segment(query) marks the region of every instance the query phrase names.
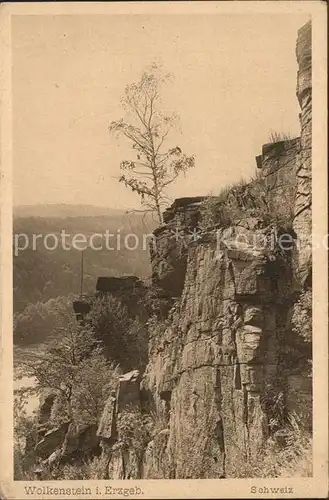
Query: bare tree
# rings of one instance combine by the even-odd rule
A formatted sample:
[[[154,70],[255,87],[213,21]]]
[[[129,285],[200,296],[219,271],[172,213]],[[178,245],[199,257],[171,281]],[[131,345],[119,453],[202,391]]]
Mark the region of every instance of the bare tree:
[[[135,160],[123,160],[120,164],[122,175],[118,180],[139,194],[145,210],[155,213],[160,224],[162,221],[161,209],[168,204],[169,199],[166,193],[166,188],[175,181],[181,173],[185,174],[188,169],[194,166],[195,160],[194,156],[186,156],[178,146],[168,147],[166,140],[177,119],[177,115],[168,115],[160,112],[160,90],[163,85],[167,84],[170,79],[170,74],[162,75],[156,63],[152,65],[144,71],[139,81],[131,84],[126,87],[122,102],[124,108],[132,118],[132,124],[122,120],[112,122],[109,128],[110,132],[124,136],[129,141],[136,156]]]

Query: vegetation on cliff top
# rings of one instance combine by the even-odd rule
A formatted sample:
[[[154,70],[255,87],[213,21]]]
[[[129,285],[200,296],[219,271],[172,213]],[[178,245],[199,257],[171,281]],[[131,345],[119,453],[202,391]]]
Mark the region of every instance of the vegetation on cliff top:
[[[293,197],[286,199],[284,203],[274,212],[270,209],[269,202],[270,197],[269,192],[265,179],[257,172],[255,176],[250,180],[241,180],[222,189],[218,196],[207,197],[200,205],[201,220],[200,225],[201,229],[207,230],[219,227],[224,228],[238,224],[244,219],[251,217],[260,218],[266,225],[275,225],[287,230],[291,229],[293,220],[294,201]]]

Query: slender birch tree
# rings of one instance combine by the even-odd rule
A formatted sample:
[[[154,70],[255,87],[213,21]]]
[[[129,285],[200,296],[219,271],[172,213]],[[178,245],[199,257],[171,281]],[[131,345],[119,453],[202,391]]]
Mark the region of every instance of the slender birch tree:
[[[185,174],[188,169],[194,166],[195,162],[194,155],[190,156],[185,155],[179,146],[168,147],[167,139],[178,118],[177,114],[169,115],[161,111],[161,90],[171,79],[170,74],[163,74],[155,63],[153,64],[142,73],[140,80],[127,86],[122,101],[123,108],[129,113],[130,122],[123,119],[111,122],[109,129],[111,133],[115,133],[127,139],[134,153],[134,160],[122,160],[120,164],[121,175],[119,180],[139,195],[145,212],[155,213],[159,223],[162,223],[162,210],[170,201],[167,195],[167,188],[177,179],[180,174]]]

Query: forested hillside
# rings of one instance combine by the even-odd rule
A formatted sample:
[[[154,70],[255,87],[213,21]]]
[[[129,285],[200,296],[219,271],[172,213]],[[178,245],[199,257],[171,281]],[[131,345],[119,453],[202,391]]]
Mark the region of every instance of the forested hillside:
[[[40,326],[42,322],[40,316],[46,315],[47,305],[50,299],[57,299],[61,302],[70,295],[81,293],[81,269],[82,251],[71,246],[74,235],[81,234],[88,238],[95,233],[94,243],[96,247],[103,245],[102,249],[94,250],[90,247],[83,251],[83,293],[87,295],[93,293],[97,278],[103,276],[135,275],[146,279],[150,274],[148,250],[143,243],[143,237],[153,230],[153,221],[140,214],[126,214],[122,211],[115,211],[110,215],[63,217],[41,216],[48,211],[39,207],[40,217],[14,217],[13,234],[14,256],[13,267],[15,328],[15,341],[20,342],[41,340]],[[138,247],[132,251],[124,245],[125,237],[130,234],[137,235]],[[54,235],[58,238],[59,245],[53,250],[48,250],[43,238],[47,235]],[[110,240],[111,249],[106,248],[105,243],[101,236],[106,232],[114,235]],[[61,245],[61,231],[67,233],[66,244],[71,247],[69,251]],[[54,236],[49,236],[48,246],[52,247],[55,240]],[[36,241],[33,249],[33,235],[41,235]],[[23,250],[27,240],[29,245]],[[130,244],[134,246],[134,238]],[[87,211],[80,207],[83,213]],[[48,213],[55,214],[54,210]],[[71,208],[71,213],[75,211]],[[50,330],[45,328],[45,332]]]

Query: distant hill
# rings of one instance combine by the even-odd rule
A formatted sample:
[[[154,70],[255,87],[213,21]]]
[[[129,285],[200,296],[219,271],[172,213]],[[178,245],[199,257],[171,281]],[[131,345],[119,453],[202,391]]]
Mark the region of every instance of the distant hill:
[[[30,244],[26,250],[18,252],[13,261],[14,281],[14,312],[21,311],[30,304],[38,302],[45,302],[52,298],[65,296],[78,293],[80,289],[81,257],[81,251],[73,249],[68,252],[60,246],[53,251],[48,251],[39,238],[36,249],[31,247],[32,235],[36,234],[44,236],[50,233],[59,237],[63,229],[69,234],[68,245],[72,235],[81,233],[87,237],[94,233],[103,234],[106,230],[116,235],[119,230],[122,242],[126,235],[135,234],[140,242],[139,247],[131,251],[122,244],[118,247],[114,244],[115,238],[111,240],[116,248],[109,250],[103,247],[100,251],[95,251],[89,248],[84,252],[84,293],[90,294],[94,293],[98,276],[121,276],[127,274],[133,274],[145,279],[151,274],[148,248],[142,248],[143,236],[151,233],[156,226],[151,217],[145,217],[140,213],[125,214],[125,211],[85,205],[53,205],[41,206],[19,207],[14,212],[14,234],[24,234],[28,236]],[[108,214],[101,214],[97,212],[107,210]],[[88,215],[82,215],[88,211]]]
[[[125,215],[128,210],[122,209],[118,209],[91,205],[77,204],[79,205],[63,204],[47,204],[45,205],[19,205],[13,207],[13,211],[14,217],[40,217],[47,218],[60,217],[58,218],[67,217],[89,217],[98,216],[121,215]]]

